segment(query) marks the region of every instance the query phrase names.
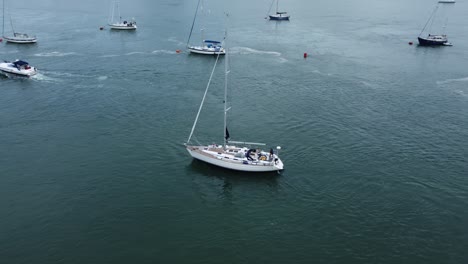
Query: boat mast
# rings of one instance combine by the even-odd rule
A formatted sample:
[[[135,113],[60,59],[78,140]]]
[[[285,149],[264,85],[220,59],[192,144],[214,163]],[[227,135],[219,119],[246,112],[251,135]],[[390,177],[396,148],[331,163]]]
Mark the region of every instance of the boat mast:
[[[2,37],[3,37],[5,36],[4,31],[5,17],[4,19],[5,13],[5,0],[3,0],[3,4],[2,8],[3,12],[2,17],[3,21],[2,22]]]
[[[223,46],[225,50],[225,72],[224,99],[223,103],[224,105],[224,130],[223,128],[224,134],[224,140],[223,149],[226,149],[227,137],[227,111],[229,111],[229,109],[227,107],[227,97],[228,77],[229,72],[228,65],[228,55],[226,43],[227,34],[227,30],[225,33],[225,34]]]
[[[186,46],[189,47],[189,41],[190,41],[193,30],[197,15],[199,7],[201,0],[198,0],[196,11],[194,17],[191,28],[187,42]]]
[[[277,14],[278,12],[278,8],[279,0],[277,0],[276,11]]]
[[[121,23],[121,17],[120,8],[119,4],[121,3],[117,2],[117,6],[119,18],[119,23]]]
[[[439,6],[438,4],[437,4],[434,10],[426,23],[419,35],[420,37],[426,28],[429,22],[432,21],[433,23],[434,19],[435,18],[433,18]],[[431,26],[432,28],[432,24],[431,22]]]

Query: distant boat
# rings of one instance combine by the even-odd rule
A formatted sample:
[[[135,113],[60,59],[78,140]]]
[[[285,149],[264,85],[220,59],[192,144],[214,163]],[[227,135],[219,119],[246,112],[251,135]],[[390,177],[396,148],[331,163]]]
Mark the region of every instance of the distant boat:
[[[121,18],[120,11],[119,2],[114,2],[111,8],[111,13],[108,24],[111,29],[122,30],[136,30],[137,28],[137,24],[135,20],[134,19],[130,20],[123,20],[122,22],[122,16]],[[117,14],[118,14],[119,20],[117,21],[114,20],[115,11],[116,11],[115,9],[117,9]]]
[[[452,44],[448,42],[448,40],[447,35],[443,33],[441,34],[434,34],[428,33],[427,34],[426,29],[429,24],[432,26],[436,17],[437,12],[439,8],[439,4],[437,4],[434,10],[425,25],[418,37],[418,39],[419,45],[424,46],[452,46]],[[446,3],[453,3],[449,0],[442,0],[438,2],[442,4]],[[427,35],[428,36],[423,36],[423,35],[426,31]],[[445,30],[446,26],[447,25],[444,25],[443,30]],[[431,30],[430,28],[429,31]]]
[[[270,6],[270,10],[267,12],[270,13],[272,5],[273,5],[275,1],[276,1],[276,10],[275,14],[271,15],[268,15],[269,19],[272,20],[289,20],[290,16],[286,13],[288,12],[280,12],[278,8],[279,2],[279,0],[274,0],[273,0],[271,5]]]
[[[10,16],[10,22],[13,33],[13,36],[6,36],[5,33],[5,0],[3,2],[3,13],[2,34],[4,40],[11,43],[26,44],[30,44],[38,42],[36,36],[31,36],[25,33],[20,33],[15,31],[13,26],[13,22]]]
[[[225,54],[225,50],[222,46],[222,42],[215,40],[208,40],[204,39],[204,31],[203,27],[200,31],[201,31],[201,44],[199,45],[191,45],[190,42],[195,23],[197,19],[198,9],[203,10],[203,5],[202,1],[204,0],[199,0],[197,6],[195,14],[188,39],[187,42],[187,50],[191,53],[206,55],[223,55]]]
[[[224,119],[224,137],[223,144],[216,144],[202,145],[198,144],[194,145],[191,141],[192,136],[196,127],[203,105],[215,71],[216,66],[219,60],[219,53],[214,65],[202,100],[188,139],[185,145],[186,149],[193,158],[213,165],[228,169],[249,172],[271,172],[283,170],[283,165],[278,152],[281,148],[277,146],[275,151],[271,147],[269,151],[264,151],[256,147],[246,147],[249,146],[263,146],[266,144],[259,143],[231,141],[227,126],[227,113],[231,107],[227,107],[228,102],[227,98],[228,82],[228,75],[230,71],[228,68],[228,54],[226,54],[224,75],[225,79],[224,84],[224,99],[222,100],[224,107],[223,113]]]
[[[455,3],[455,0],[440,0],[437,2],[442,3]]]
[[[29,77],[34,75],[38,72],[37,71],[35,67],[30,66],[28,62],[21,60],[16,60],[12,62],[6,61],[2,63],[0,63],[0,70],[2,73],[7,75],[10,74],[14,75],[19,76]]]

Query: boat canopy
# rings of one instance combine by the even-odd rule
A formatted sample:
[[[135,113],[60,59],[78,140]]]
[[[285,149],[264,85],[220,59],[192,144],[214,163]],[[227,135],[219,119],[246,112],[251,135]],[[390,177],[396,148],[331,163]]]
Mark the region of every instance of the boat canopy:
[[[204,40],[204,44],[205,43],[220,44],[222,42],[211,40]]]
[[[25,61],[19,60],[15,61],[12,63],[14,66],[24,66],[29,65],[29,63]]]

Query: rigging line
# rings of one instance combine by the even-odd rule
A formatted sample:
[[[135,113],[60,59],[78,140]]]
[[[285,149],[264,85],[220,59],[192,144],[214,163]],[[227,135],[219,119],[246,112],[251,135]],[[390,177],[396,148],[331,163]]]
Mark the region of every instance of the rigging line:
[[[196,11],[194,16],[193,21],[190,32],[187,42],[186,46],[188,47],[189,46],[189,42],[193,31],[194,26],[198,11],[201,0],[198,0]]]
[[[265,19],[267,19],[269,14],[270,14],[270,12],[275,0],[273,0],[271,3],[270,7],[265,17]]]
[[[205,92],[201,103],[197,114],[188,139],[186,143],[187,145],[190,141],[192,136],[198,120],[200,114],[209,88],[211,82],[217,65],[220,55],[220,53],[217,54],[216,60],[211,73],[210,76]]]
[[[436,5],[436,6],[429,19],[426,23],[419,35],[420,36],[421,36],[427,26],[430,21],[434,22],[433,21],[433,17],[439,6],[440,5]],[[431,25],[432,27],[432,24]]]
[[[14,28],[11,15],[10,16],[10,22],[13,33],[15,36],[15,32],[16,32]]]

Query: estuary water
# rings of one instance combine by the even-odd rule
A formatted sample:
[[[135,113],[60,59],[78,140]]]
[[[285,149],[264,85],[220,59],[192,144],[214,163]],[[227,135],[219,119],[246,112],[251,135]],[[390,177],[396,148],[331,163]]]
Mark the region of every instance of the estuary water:
[[[444,6],[445,30],[453,47],[418,47],[417,37],[434,9],[437,1],[369,0],[281,0],[279,7],[291,15],[290,23],[264,20],[270,5],[270,0],[204,1],[204,8],[197,18],[191,41],[199,42],[201,26],[207,39],[221,39],[227,27],[230,56],[229,128],[232,139],[267,143],[269,147],[282,146],[280,154],[286,169],[279,174],[250,174],[223,170],[191,159],[184,147],[206,86],[215,58],[186,54],[185,47],[197,4],[196,0],[140,0],[119,2],[122,18],[135,18],[139,28],[133,33],[98,29],[107,24],[111,1],[16,0],[6,2],[5,19],[12,18],[16,30],[37,34],[38,44],[22,46],[0,42],[0,60],[24,59],[38,68],[39,74],[31,79],[0,78],[0,263],[412,263],[468,263],[468,24],[466,19],[468,1],[462,0],[451,6]],[[199,142],[221,143],[223,135],[223,67],[218,67],[194,136]]]

